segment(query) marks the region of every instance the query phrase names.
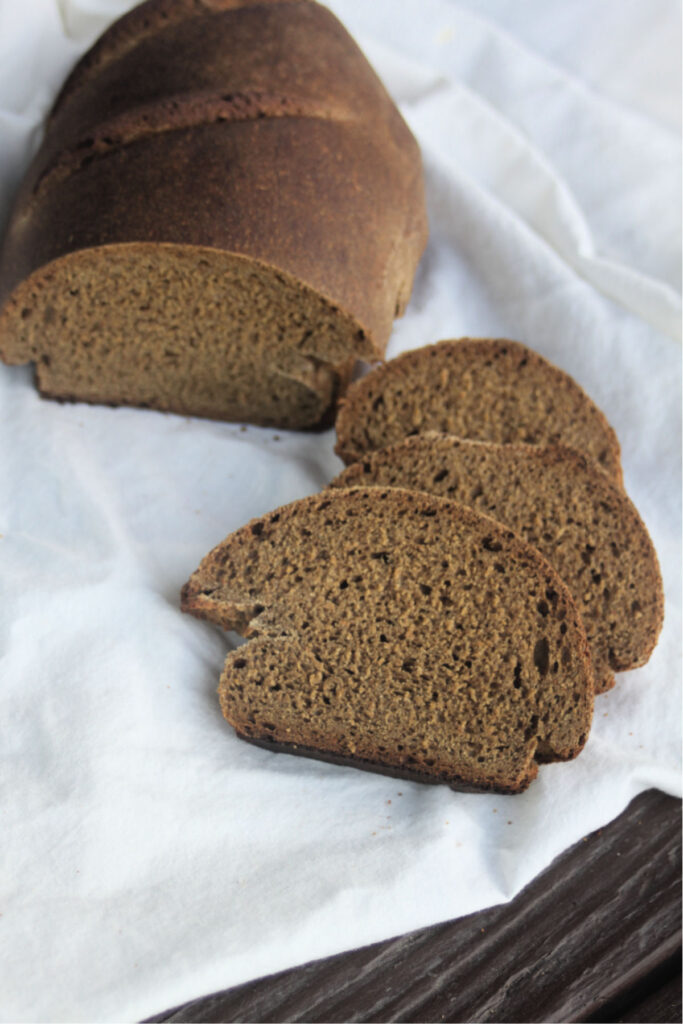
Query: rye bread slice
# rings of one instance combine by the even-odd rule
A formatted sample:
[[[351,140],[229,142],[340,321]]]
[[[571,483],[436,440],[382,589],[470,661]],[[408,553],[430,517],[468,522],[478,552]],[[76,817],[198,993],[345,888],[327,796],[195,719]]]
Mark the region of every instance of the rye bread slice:
[[[547,558],[568,586],[583,619],[591,651],[597,693],[614,686],[614,672],[635,668],[647,662],[657,641],[663,620],[663,587],[656,553],[646,528],[629,497],[593,461],[581,453],[563,446],[505,445],[456,439],[442,434],[427,434],[406,439],[384,450],[368,454],[362,460],[346,469],[332,482],[332,487],[366,486],[411,488],[450,498],[498,520],[535,547]]]
[[[465,339],[444,341],[405,353],[377,368],[351,386],[341,404],[336,422],[338,455],[348,464],[359,460],[367,452],[387,447],[410,435],[436,431],[465,438],[500,443],[562,443],[586,453],[603,467],[613,478],[621,482],[620,451],[616,435],[601,411],[570,376],[521,343],[502,339]]]
[[[250,642],[227,656],[219,688],[222,711],[241,737],[298,753],[471,789],[519,792],[536,776],[538,762],[571,759],[583,748],[592,717],[593,681],[584,627],[565,584],[537,551],[496,522],[454,502],[405,489],[336,489],[296,502],[250,523],[215,547],[182,590],[182,610],[246,635]]]

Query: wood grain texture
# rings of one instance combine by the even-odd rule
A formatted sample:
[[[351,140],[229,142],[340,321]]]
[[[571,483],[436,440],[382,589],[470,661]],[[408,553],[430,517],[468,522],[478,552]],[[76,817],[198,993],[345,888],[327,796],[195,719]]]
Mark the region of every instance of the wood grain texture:
[[[218,1022],[319,1022],[355,1021],[468,1022],[680,1021],[681,871],[681,832],[680,801],[651,790],[637,797],[620,817],[567,850],[509,904],[241,985],[154,1016],[151,1021]]]

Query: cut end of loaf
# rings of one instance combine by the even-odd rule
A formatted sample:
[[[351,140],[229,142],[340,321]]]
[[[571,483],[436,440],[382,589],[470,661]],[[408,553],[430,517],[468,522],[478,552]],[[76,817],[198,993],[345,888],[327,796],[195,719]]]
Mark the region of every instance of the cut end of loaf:
[[[566,588],[539,554],[496,523],[452,502],[409,491],[355,488],[302,500],[247,525],[209,554],[183,591],[183,610],[247,635],[251,641],[227,658],[219,690],[223,713],[239,734],[251,740],[296,747],[296,752],[367,766],[381,764],[389,773],[407,771],[455,786],[519,792],[535,777],[538,761],[572,759],[584,745],[592,716],[593,685],[584,630]]]
[[[7,363],[35,362],[38,387],[46,397],[148,407],[190,415],[299,429],[327,425],[340,387],[348,377],[356,354],[367,354],[370,343],[361,326],[320,295],[280,270],[241,255],[195,246],[133,243],[82,250],[51,262],[14,289],[0,317],[0,352]]]

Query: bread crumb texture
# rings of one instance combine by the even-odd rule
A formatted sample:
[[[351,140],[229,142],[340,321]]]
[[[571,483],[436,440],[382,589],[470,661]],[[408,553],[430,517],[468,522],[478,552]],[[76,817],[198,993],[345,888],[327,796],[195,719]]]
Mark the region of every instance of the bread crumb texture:
[[[439,434],[423,434],[366,456],[340,474],[331,485],[336,487],[367,486],[412,488],[455,500],[504,523],[544,555],[566,583],[582,616],[590,646],[597,692],[605,690],[614,685],[614,672],[634,668],[647,662],[660,634],[663,616],[663,589],[657,557],[645,525],[625,492],[583,454],[563,446],[505,445],[463,440]],[[550,611],[547,602],[541,602],[541,611]]]
[[[286,427],[315,426],[320,422],[352,364],[342,365],[344,347],[343,316],[312,291],[280,273],[243,257],[191,246],[130,244],[74,253],[38,274],[15,292],[15,338],[35,362],[38,387],[45,396],[103,403],[136,405],[219,419],[225,418]],[[53,286],[55,274],[59,279],[61,294],[56,296]],[[44,351],[46,336],[54,338],[48,353]],[[274,349],[273,338],[280,336],[282,343]]]
[[[468,789],[520,792],[536,776],[538,762],[573,759],[585,744],[592,716],[593,682],[585,630],[566,586],[538,552],[496,521],[449,500],[401,488],[333,489],[281,508],[232,534],[205,558],[182,592],[182,609],[246,635],[250,642],[228,655],[218,690],[223,713],[241,737],[281,749]]]
[[[518,342],[501,339],[465,339],[444,341],[407,352],[381,366],[351,386],[341,404],[336,423],[338,455],[348,464],[359,460],[367,452],[387,447],[407,436],[436,431],[463,438],[501,443],[564,444],[590,455],[613,478],[621,483],[620,450],[616,435],[601,411],[570,376]]]

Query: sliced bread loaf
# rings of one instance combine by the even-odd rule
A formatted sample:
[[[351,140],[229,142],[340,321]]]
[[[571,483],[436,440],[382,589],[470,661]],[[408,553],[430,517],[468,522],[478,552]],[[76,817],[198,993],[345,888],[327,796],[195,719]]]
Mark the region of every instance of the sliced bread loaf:
[[[427,233],[419,149],[398,111],[351,37],[327,9],[309,0],[148,0],[115,24],[75,68],[54,106],[44,139],[17,196],[0,257],[0,356],[9,363],[35,362],[38,388],[47,396],[146,406],[182,413],[292,427],[316,427],[326,420],[356,358],[375,359],[382,356],[395,316],[403,312]]]
[[[272,747],[461,788],[519,792],[536,776],[538,762],[573,758],[585,743],[592,716],[593,684],[585,632],[567,587],[539,553],[500,524],[454,502],[405,489],[354,488],[333,490],[294,503],[254,521],[227,538],[205,558],[182,592],[182,609],[251,638],[227,657],[219,688],[222,711],[241,737]]]
[[[350,387],[336,417],[337,452],[347,464],[359,460],[366,452],[386,447],[409,435],[437,431],[465,438],[503,443],[521,442],[542,444],[560,442],[585,452],[617,480],[622,480],[618,439],[604,416],[572,378],[522,344],[506,340],[465,338],[436,344],[407,352],[379,367]]]
[[[503,523],[536,548],[549,560],[568,586],[584,621],[592,656],[596,693],[614,686],[613,672],[634,668],[647,662],[657,641],[663,618],[663,591],[657,557],[648,533],[632,501],[593,461],[577,451],[562,446],[506,445],[461,440],[441,434],[427,434],[407,439],[381,451],[371,453],[341,473],[332,483],[333,487],[365,486],[413,488],[456,500]],[[548,603],[543,600],[540,611],[549,611]]]

